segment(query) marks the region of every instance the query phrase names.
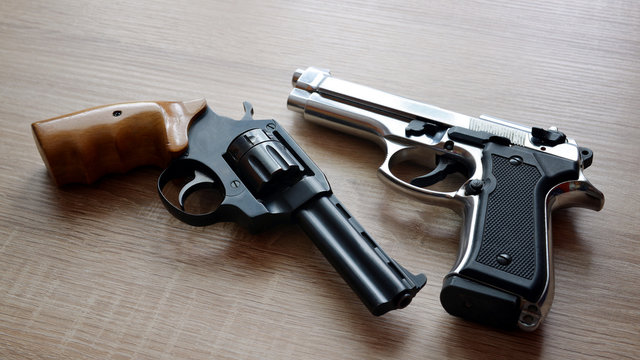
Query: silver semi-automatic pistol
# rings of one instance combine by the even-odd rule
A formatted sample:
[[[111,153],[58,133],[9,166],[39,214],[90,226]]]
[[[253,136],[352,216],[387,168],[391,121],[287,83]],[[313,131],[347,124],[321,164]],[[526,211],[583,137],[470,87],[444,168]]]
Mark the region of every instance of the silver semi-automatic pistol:
[[[441,303],[448,313],[474,321],[505,328],[518,328],[532,332],[538,327],[550,309],[554,292],[553,267],[551,256],[551,213],[554,209],[577,206],[599,211],[604,205],[604,195],[585,178],[583,170],[592,164],[593,152],[577,144],[556,128],[526,127],[488,116],[471,117],[332,77],[329,71],[310,67],[305,70],[296,70],[293,76],[293,89],[288,98],[288,109],[303,113],[305,119],[345,132],[373,140],[386,151],[386,158],[378,170],[379,177],[394,188],[428,202],[454,209],[463,219],[458,257],[451,271],[445,276],[440,296]],[[407,180],[391,172],[394,166],[409,161],[434,169],[426,175]],[[465,179],[456,191],[443,191],[430,188],[453,173],[462,173]]]

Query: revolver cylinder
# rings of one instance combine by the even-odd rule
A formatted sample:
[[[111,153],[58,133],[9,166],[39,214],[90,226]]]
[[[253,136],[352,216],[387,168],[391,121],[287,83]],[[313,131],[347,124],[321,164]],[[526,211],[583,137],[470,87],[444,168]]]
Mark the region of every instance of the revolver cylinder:
[[[236,163],[243,178],[247,185],[255,191],[258,196],[280,190],[297,182],[302,176],[303,167],[284,147],[277,139],[271,139],[262,129],[252,129],[238,136],[228,148],[228,152]]]

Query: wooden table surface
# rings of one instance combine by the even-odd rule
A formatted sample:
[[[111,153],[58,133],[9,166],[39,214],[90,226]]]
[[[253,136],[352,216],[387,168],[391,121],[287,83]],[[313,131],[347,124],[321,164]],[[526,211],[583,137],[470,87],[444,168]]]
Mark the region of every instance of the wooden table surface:
[[[400,3],[385,1],[191,1],[45,1],[3,0],[0,4],[0,264],[0,359],[419,359],[640,358],[640,253],[639,232],[640,192],[636,187],[640,173],[640,3],[633,1],[420,1]],[[450,210],[429,205],[395,192],[375,177],[384,154],[375,144],[308,123],[285,107],[294,69],[309,66],[330,68],[335,76],[469,115],[488,114],[530,126],[555,126],[595,152],[594,164],[584,173],[607,196],[604,210],[569,209],[556,212],[553,219],[556,296],[546,322],[534,333],[500,331],[449,316],[438,303],[442,280],[456,259],[461,219]],[[339,198],[387,252],[412,272],[424,272],[430,281],[407,308],[378,317],[372,317],[301,230],[291,225],[252,235],[232,222],[196,228],[180,222],[164,210],[154,188],[161,169],[149,167],[105,178],[94,185],[56,188],[48,176],[29,129],[32,122],[103,104],[147,100],[185,100],[204,97],[217,113],[239,119],[245,99],[253,103],[257,118],[276,118],[325,172]]]

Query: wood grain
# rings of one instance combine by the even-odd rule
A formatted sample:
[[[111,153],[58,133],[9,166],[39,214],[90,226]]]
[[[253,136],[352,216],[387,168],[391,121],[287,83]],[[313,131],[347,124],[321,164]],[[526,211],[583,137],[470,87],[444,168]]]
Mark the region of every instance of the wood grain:
[[[90,184],[108,174],[124,173],[142,165],[164,167],[187,149],[188,141],[187,133],[192,120],[206,107],[206,100],[200,99],[186,102],[150,102],[124,103],[100,106],[45,120],[34,122],[31,127],[37,148],[54,182],[60,186],[71,183],[79,183]]]
[[[243,2],[195,1],[185,4],[168,1],[109,2],[93,0],[30,1],[0,1],[0,123],[2,130],[0,153],[0,359],[288,359],[394,359],[398,358],[511,359],[635,359],[640,357],[640,264],[640,194],[636,191],[640,130],[637,117],[640,106],[640,4],[634,1],[408,1],[404,3],[376,1],[251,1]],[[307,123],[285,106],[293,70],[310,66],[329,68],[338,77],[469,115],[488,114],[530,126],[555,126],[595,152],[594,163],[585,174],[607,197],[602,212],[568,208],[555,213],[553,223],[556,293],[551,311],[539,330],[530,334],[495,330],[448,316],[438,301],[442,278],[455,261],[461,219],[450,210],[426,205],[388,189],[374,175],[384,155],[372,143]],[[336,194],[387,253],[411,271],[427,273],[428,283],[407,308],[373,318],[301,231],[291,225],[252,236],[232,223],[193,228],[169,216],[156,196],[155,183],[161,169],[146,167],[104,178],[92,185],[54,186],[30,133],[30,123],[97,105],[154,99],[206,98],[215,112],[239,119],[245,99],[253,103],[256,118],[276,118],[325,172]]]

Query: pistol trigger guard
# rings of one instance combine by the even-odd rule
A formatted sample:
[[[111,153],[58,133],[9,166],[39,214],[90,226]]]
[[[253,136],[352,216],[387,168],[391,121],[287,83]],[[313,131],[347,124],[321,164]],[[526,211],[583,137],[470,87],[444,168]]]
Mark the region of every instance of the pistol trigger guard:
[[[194,170],[194,179],[189,182],[183,186],[179,193],[178,200],[180,207],[184,212],[184,205],[187,198],[193,193],[199,190],[207,188],[213,188],[215,184],[214,180],[198,170]]]
[[[407,194],[411,196],[415,196],[425,202],[438,204],[441,200],[447,201],[450,200],[460,200],[457,195],[457,191],[447,192],[442,192],[420,187],[407,182],[399,178],[391,172],[391,168],[394,164],[403,160],[403,152],[412,149],[412,147],[385,140],[387,155],[384,162],[378,169],[378,175],[381,180],[399,191]]]

